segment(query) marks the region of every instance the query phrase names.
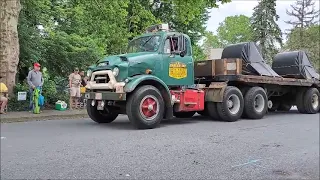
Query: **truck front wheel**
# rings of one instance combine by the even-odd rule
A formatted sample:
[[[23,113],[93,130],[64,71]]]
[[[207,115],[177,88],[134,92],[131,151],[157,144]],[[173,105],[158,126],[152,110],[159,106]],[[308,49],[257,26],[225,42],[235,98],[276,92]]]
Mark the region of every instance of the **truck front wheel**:
[[[118,116],[118,113],[107,112],[109,111],[107,110],[97,110],[97,106],[96,105],[94,106],[91,105],[92,101],[93,100],[88,100],[87,103],[87,112],[90,118],[94,121],[98,123],[110,123],[114,121]]]
[[[138,129],[149,129],[157,127],[163,118],[165,107],[164,101],[161,94],[158,89],[153,86],[149,85],[145,85],[138,88],[130,95],[126,105],[126,112],[131,123]]]
[[[240,118],[243,112],[244,108],[244,101],[243,96],[240,90],[236,87],[232,86],[228,86],[225,90],[223,98],[223,102],[220,103],[219,101],[217,104],[217,111],[219,115],[219,116],[223,121],[227,121],[231,122],[236,121]]]

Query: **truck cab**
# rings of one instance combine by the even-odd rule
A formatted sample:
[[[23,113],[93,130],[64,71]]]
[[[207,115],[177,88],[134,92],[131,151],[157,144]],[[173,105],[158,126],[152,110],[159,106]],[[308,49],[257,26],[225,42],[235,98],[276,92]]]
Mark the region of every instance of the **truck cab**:
[[[148,32],[131,40],[128,45],[126,54],[114,55],[105,57],[97,62],[96,66],[93,66],[89,69],[87,74],[90,80],[86,88],[89,90],[98,89],[108,90],[108,87],[115,90],[115,87],[124,86],[134,77],[140,75],[150,75],[161,79],[167,86],[194,85],[194,79],[192,51],[190,39],[188,35],[175,32],[171,32],[166,29],[160,29],[160,31],[152,32]],[[105,84],[109,79],[105,77],[101,77],[105,74],[109,74],[110,81],[109,84]]]
[[[98,61],[95,65],[91,66],[87,73],[89,80],[86,87],[87,91],[85,97],[88,103],[87,108],[89,116],[96,122],[111,122],[120,114],[128,114],[129,120],[139,127],[153,127],[159,123],[162,118],[172,118],[174,101],[171,89],[178,89],[183,86],[189,86],[194,84],[194,61],[192,57],[192,52],[191,41],[188,35],[176,32],[170,31],[167,24],[161,24],[150,27],[145,34],[134,38],[128,43],[127,52],[124,54],[107,56]],[[133,106],[144,106],[135,104],[136,101],[144,101],[143,98],[152,94],[145,103],[149,104],[145,113],[143,113],[142,107],[134,113],[131,112]],[[151,118],[148,114],[156,105],[156,116]],[[146,91],[146,95],[139,95],[140,91]],[[153,102],[152,108],[149,102]],[[138,95],[139,98],[135,99]]]

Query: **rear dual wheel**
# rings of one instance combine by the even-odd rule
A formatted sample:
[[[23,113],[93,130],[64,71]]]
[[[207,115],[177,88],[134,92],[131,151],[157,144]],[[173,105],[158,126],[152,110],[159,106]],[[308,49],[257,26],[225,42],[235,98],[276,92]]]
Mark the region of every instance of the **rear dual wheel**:
[[[209,116],[213,119],[221,120],[231,122],[237,121],[241,116],[243,112],[243,106],[244,102],[243,97],[241,92],[237,87],[231,86],[227,86],[224,92],[223,98],[223,102],[208,102],[206,106],[207,110]]]
[[[320,111],[320,94],[318,89],[314,88],[309,88],[307,89],[302,89],[298,92],[297,96],[296,101],[297,108],[300,113],[307,114],[314,114]]]
[[[268,99],[266,93],[264,89],[260,87],[253,87],[249,89],[245,95],[244,100],[244,117],[251,119],[260,119],[264,117],[268,109]]]

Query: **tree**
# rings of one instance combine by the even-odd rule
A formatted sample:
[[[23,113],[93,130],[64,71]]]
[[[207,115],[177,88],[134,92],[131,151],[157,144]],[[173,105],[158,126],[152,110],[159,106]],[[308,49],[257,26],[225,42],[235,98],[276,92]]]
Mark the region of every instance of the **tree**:
[[[276,7],[276,0],[261,0],[257,6],[254,9],[253,16],[252,14],[251,20],[253,31],[253,39],[259,43],[261,48],[261,52],[265,60],[269,63],[271,63],[274,56],[278,51],[277,45],[280,45],[281,48],[283,44],[282,41],[282,34],[281,30],[276,22],[277,20],[278,22],[279,17],[276,12],[275,5]]]
[[[1,13],[0,20],[0,35],[1,39],[0,43],[0,61],[1,77],[2,75],[1,82],[5,83],[8,87],[9,93],[12,93],[13,87],[15,84],[15,78],[19,61],[19,45],[18,32],[17,28],[19,15],[21,8],[20,0],[0,0],[0,9]]]
[[[217,35],[214,35],[213,32],[208,31],[210,32],[205,32],[205,34],[204,39],[205,37],[202,47],[203,49],[205,54],[208,55],[210,53],[210,49],[215,48],[222,48],[223,46],[220,42]]]
[[[288,24],[293,25],[293,27],[295,30],[299,30],[299,37],[300,41],[303,41],[304,39],[304,30],[305,26],[307,28],[320,21],[319,20],[317,17],[319,17],[319,10],[316,11],[315,8],[315,2],[312,1],[314,0],[297,0],[295,4],[296,5],[291,5],[292,10],[290,11],[286,10],[286,13],[296,19],[297,20],[284,21]],[[304,46],[300,46],[301,48]]]
[[[319,10],[316,11],[315,8],[315,4],[314,0],[296,0],[296,1],[295,5],[290,5],[292,9],[291,11],[286,10],[286,12],[288,15],[293,17],[297,19],[298,20],[294,20],[286,21],[285,22],[294,26],[294,28],[298,27],[302,28],[307,27],[309,27],[314,24],[320,21],[319,20],[315,18],[319,17]]]
[[[320,30],[320,25],[311,25],[311,26],[307,28],[303,28],[303,29],[298,27],[293,29],[288,35],[288,39],[284,48],[286,50],[293,51],[298,50],[302,50],[306,51],[315,68],[317,68],[320,72],[320,56],[319,58],[320,50],[320,35],[319,28]],[[304,38],[301,42],[300,36],[300,32],[303,32],[304,36]]]
[[[225,46],[229,44],[233,44],[243,42],[253,41],[253,31],[251,27],[250,18],[244,15],[235,15],[237,16],[232,16],[226,17],[224,21],[220,24],[217,30],[217,36],[220,42],[223,46]]]

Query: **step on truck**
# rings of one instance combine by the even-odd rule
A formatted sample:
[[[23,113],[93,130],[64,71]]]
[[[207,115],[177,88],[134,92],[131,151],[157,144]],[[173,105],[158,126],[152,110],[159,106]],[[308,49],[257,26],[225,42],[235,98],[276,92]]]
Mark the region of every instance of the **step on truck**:
[[[212,119],[233,122],[242,118],[255,119],[261,119],[270,111],[288,111],[295,105],[300,113],[309,114],[319,113],[320,105],[320,97],[319,92],[320,86],[319,75],[312,66],[306,53],[302,51],[286,52],[277,54],[273,60],[272,66],[268,65],[262,57],[256,43],[250,42],[231,45],[223,49],[221,59],[193,61],[191,41],[188,35],[170,30],[167,24],[160,24],[148,28],[146,33],[134,38],[129,42],[126,54],[115,55],[104,57],[95,64],[89,67],[87,74],[89,78],[86,88],[85,98],[87,102],[87,111],[90,118],[97,123],[110,123],[116,119],[119,114],[126,114],[133,126],[139,129],[148,129],[157,127],[163,119],[180,118],[190,118],[197,113]]]

